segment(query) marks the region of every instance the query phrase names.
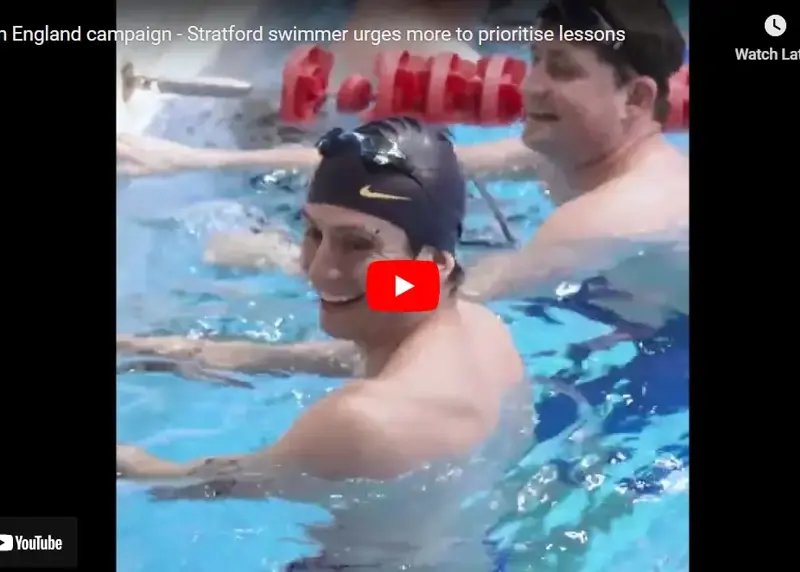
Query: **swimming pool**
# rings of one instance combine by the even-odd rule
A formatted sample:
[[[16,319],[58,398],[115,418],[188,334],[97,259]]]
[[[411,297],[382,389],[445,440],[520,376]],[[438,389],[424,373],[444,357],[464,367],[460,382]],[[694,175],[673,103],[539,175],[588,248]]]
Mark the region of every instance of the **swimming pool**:
[[[628,342],[580,356],[579,368],[569,348],[606,332],[611,328],[562,309],[531,312],[521,303],[499,303],[494,307],[507,320],[531,374],[561,376],[570,371],[582,392],[595,395],[596,413],[607,420],[622,410],[628,412],[624,429],[577,442],[566,439],[579,413],[561,396],[552,397],[547,389],[540,392],[542,422],[537,431],[547,436],[507,481],[517,493],[517,511],[500,515],[492,536],[511,553],[511,570],[558,571],[680,571],[688,569],[688,404],[684,396],[688,379],[661,380],[657,405],[669,403],[671,408],[641,411],[637,406],[642,388],[617,378],[639,349]],[[272,213],[291,228],[300,193],[282,192],[258,193],[247,185],[248,174],[212,173],[139,181],[118,193],[118,318],[120,330],[239,335],[271,342],[321,338],[315,324],[316,308],[304,283],[274,274],[219,273],[200,264],[200,242],[211,229],[245,228],[253,218],[239,204]],[[305,536],[304,526],[328,520],[322,509],[279,501],[151,502],[140,486],[118,484],[117,561],[119,571],[279,570],[289,560],[316,552]],[[338,384],[314,376],[259,377],[251,390],[184,381],[169,374],[122,374],[117,381],[118,440],[145,446],[153,453],[177,460],[251,450],[277,440],[303,408]],[[489,184],[520,239],[529,236],[551,209],[537,184],[496,181]],[[200,103],[183,102],[167,110],[169,116],[158,129],[167,136],[184,141]],[[463,144],[516,135],[517,128],[455,128],[456,141]],[[467,226],[477,236],[497,236],[486,207],[476,197],[472,202]],[[688,136],[675,136],[677,146],[688,147]],[[222,131],[214,118],[203,129]],[[234,144],[221,133],[218,145]]]
[[[543,442],[532,454],[539,462],[554,461],[542,469],[523,469],[513,480],[523,483],[518,514],[498,515],[503,524],[495,534],[514,549],[513,569],[560,570],[684,570],[688,565],[688,413],[685,409],[665,416],[653,416],[636,431],[608,436],[582,451],[563,442],[563,435]],[[205,201],[182,211],[175,224],[148,227],[154,249],[148,254],[145,290],[133,305],[128,297],[120,299],[120,323],[136,329],[156,328],[175,333],[237,334],[262,339],[287,341],[317,337],[314,306],[303,284],[277,275],[219,275],[200,267],[197,235],[210,226],[243,225],[247,217],[220,208],[226,203]],[[256,502],[241,501],[152,503],[139,488],[122,483],[118,489],[118,568],[122,571],[218,570],[225,566],[236,570],[275,570],[294,557],[315,552],[313,546],[303,545],[304,526],[327,518],[321,510],[278,501]],[[118,439],[145,446],[155,453],[176,460],[255,449],[277,439],[303,407],[337,384],[309,376],[258,379],[253,390],[213,386],[181,380],[169,374],[131,374],[118,377]],[[608,327],[565,311],[550,310],[545,317],[527,316],[510,304],[497,304],[497,310],[507,318],[531,374],[550,375],[575,367],[565,352],[568,346],[606,333]],[[493,182],[491,186],[520,237],[529,235],[550,209],[535,183]],[[573,483],[565,498],[542,512],[547,502],[538,497],[532,482],[546,478],[547,469],[573,473],[597,454],[614,457],[601,469],[608,481],[599,487],[593,475],[573,475],[566,480]],[[631,343],[622,343],[610,350],[594,352],[584,359],[579,387],[592,383],[612,368],[624,365],[637,352]],[[662,484],[662,491],[620,492],[619,482],[646,466]],[[267,197],[243,190],[248,199],[272,213],[300,203],[300,195],[276,192]],[[513,129],[456,128],[456,139],[463,143],[511,134]],[[543,423],[565,427],[576,419],[574,407],[553,408],[558,420],[542,408]],[[470,229],[491,227],[489,216],[476,198],[468,223]],[[622,383],[606,400],[620,408],[630,397]],[[583,532],[587,521],[596,521],[587,532]],[[557,348],[555,355],[536,355]],[[234,189],[221,194],[230,200]]]

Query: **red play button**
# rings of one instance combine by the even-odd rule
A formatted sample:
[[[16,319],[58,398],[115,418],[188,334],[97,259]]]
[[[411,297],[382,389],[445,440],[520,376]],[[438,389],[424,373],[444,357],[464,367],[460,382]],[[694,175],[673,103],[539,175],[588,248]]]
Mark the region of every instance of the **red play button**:
[[[394,261],[375,261],[369,265],[367,273],[366,293],[368,306],[374,311],[387,312],[422,312],[434,310],[438,306],[440,293],[440,280],[438,266],[432,261],[396,260]]]

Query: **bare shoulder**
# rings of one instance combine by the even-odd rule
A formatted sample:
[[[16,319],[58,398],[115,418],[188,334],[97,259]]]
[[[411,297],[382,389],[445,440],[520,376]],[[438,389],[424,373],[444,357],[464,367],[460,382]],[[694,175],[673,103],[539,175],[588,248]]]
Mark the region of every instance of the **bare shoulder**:
[[[368,440],[364,453],[370,460],[368,465],[395,474],[414,469],[427,462],[462,457],[490,437],[497,427],[504,398],[509,392],[524,385],[524,365],[506,325],[494,314],[483,306],[466,302],[459,302],[460,321],[455,329],[436,331],[399,350],[396,360],[381,378],[353,386],[348,401],[354,416],[361,420],[359,432]]]
[[[391,478],[409,470],[409,459],[402,454],[403,428],[396,422],[402,418],[403,402],[389,403],[377,380],[353,380],[342,388],[328,395],[313,405],[300,416],[281,440],[267,451],[271,458],[279,462],[284,461],[305,472],[330,480],[357,478],[383,479]]]
[[[515,385],[524,377],[524,366],[509,329],[500,316],[483,305],[470,302],[462,301],[459,306],[466,327],[465,331],[467,343],[471,350],[470,355],[478,367],[475,373],[480,373],[483,379],[491,380],[490,383],[502,386]]]
[[[313,422],[308,424],[309,430],[308,442],[314,442],[312,460],[313,466],[306,464],[307,469],[331,479],[353,478],[390,479],[418,469],[428,463],[456,458],[466,453],[486,436],[490,430],[482,422],[476,410],[457,400],[448,403],[431,395],[426,397],[415,391],[404,391],[402,386],[407,380],[400,377],[351,383],[347,393],[320,405]],[[291,431],[303,430],[304,422],[299,419]],[[328,455],[319,455],[324,450]]]
[[[687,156],[671,145],[666,144],[641,157],[636,163],[634,167],[622,176],[611,181],[600,190],[610,195],[615,194],[629,194],[652,198],[658,196],[671,200],[677,204],[683,204],[683,200],[688,196],[689,182],[689,161]]]
[[[519,382],[524,375],[522,362],[507,326],[496,314],[480,304],[459,300],[457,306],[458,318],[445,324],[438,325],[409,341],[398,350],[388,369],[395,375],[413,378],[422,380],[423,390],[432,386],[427,380],[435,377],[439,390],[463,396],[468,393],[496,393]]]
[[[689,185],[688,158],[676,149],[669,146],[642,158],[635,168],[596,189],[560,207],[553,215],[553,223],[561,225],[567,224],[575,232],[588,235],[596,234],[606,236],[610,234],[619,236],[644,235],[660,236],[663,232],[670,232],[688,225],[689,203]]]
[[[628,190],[634,193],[637,189],[640,194],[662,194],[666,198],[671,198],[673,202],[680,203],[688,197],[689,183],[689,160],[687,156],[672,145],[665,144],[665,146],[656,150],[642,158],[631,171],[617,181],[617,186],[622,190]]]

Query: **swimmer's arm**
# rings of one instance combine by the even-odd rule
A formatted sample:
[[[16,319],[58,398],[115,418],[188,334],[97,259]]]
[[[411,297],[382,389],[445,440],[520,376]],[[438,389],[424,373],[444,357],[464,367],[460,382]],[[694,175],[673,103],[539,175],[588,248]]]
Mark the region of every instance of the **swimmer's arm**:
[[[236,232],[218,233],[211,236],[204,249],[203,258],[205,263],[219,266],[260,270],[277,269],[289,275],[301,275],[300,256],[300,245],[290,242],[281,235],[277,235],[267,230],[258,232],[250,232],[242,231]]]
[[[531,240],[517,252],[504,254],[482,260],[466,271],[466,281],[461,290],[466,298],[482,301],[513,296],[538,297],[553,297],[562,283],[578,282],[610,270],[625,261],[665,242],[659,233],[646,232],[639,224],[640,218],[627,213],[619,214],[611,210],[617,208],[616,202],[605,203],[600,199],[580,199],[559,207],[542,225]]]
[[[186,170],[252,168],[313,170],[319,162],[320,157],[315,147],[298,147],[249,150],[193,148],[180,144],[146,136],[124,135],[117,137],[117,156],[123,163],[119,168],[119,172],[131,175],[145,175]],[[486,175],[495,173],[507,175],[529,174],[538,168],[540,160],[536,154],[526,147],[518,137],[494,142],[456,147],[456,151],[469,175]]]
[[[320,157],[315,147],[290,147],[259,150],[239,150],[199,149],[194,161],[196,165],[203,165],[194,168],[224,169],[249,168],[283,169],[288,170],[295,169],[303,171],[312,171],[318,164]]]
[[[543,164],[542,158],[526,146],[519,137],[490,142],[456,147],[456,152],[466,172],[472,176],[501,176],[505,178],[529,177],[538,172]]]
[[[333,341],[310,342],[280,345],[270,345],[239,341],[231,342],[207,342],[196,358],[201,366],[212,369],[227,369],[247,373],[261,373],[283,371],[308,373],[325,376],[338,377],[353,375],[359,365],[359,353],[355,345],[350,341],[332,340]]]
[[[167,481],[151,492],[159,500],[226,498],[262,498],[273,496],[304,502],[324,502],[334,494],[343,492],[355,485],[347,479],[391,479],[407,471],[409,467],[395,445],[396,428],[374,413],[382,408],[368,398],[362,399],[357,390],[335,392],[311,406],[277,443],[253,453],[202,458],[183,463],[173,462],[158,458],[137,447],[117,445],[117,477],[155,484]],[[356,380],[345,387],[363,387],[364,383]]]
[[[529,174],[535,170],[539,161],[537,155],[525,146],[519,137],[493,142],[456,147],[456,152],[466,171],[471,175],[489,175],[494,174],[525,173]],[[282,148],[276,149],[245,151],[231,151],[207,149],[201,150],[211,162],[210,168],[263,167],[273,169],[296,169],[309,171],[314,169],[321,158],[315,148]]]
[[[300,147],[251,150],[196,148],[159,138],[144,135],[120,134],[117,138],[117,148],[118,172],[126,175],[137,176],[192,170],[249,168],[253,167],[271,169],[291,169],[310,170],[314,168],[320,159],[315,147]]]
[[[244,341],[221,341],[190,339],[177,336],[149,337],[137,337],[125,335],[117,335],[117,351],[122,354],[163,358],[189,361],[203,368],[234,371],[253,374],[276,372],[299,372],[332,377],[344,377],[355,374],[359,364],[359,353],[355,345],[350,342],[338,340],[279,345],[270,345]]]

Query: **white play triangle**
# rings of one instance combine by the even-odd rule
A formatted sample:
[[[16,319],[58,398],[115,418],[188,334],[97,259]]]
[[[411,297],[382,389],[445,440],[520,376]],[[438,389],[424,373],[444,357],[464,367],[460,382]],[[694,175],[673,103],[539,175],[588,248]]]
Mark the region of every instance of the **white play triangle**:
[[[395,275],[395,298],[410,290],[415,286],[407,281]]]

